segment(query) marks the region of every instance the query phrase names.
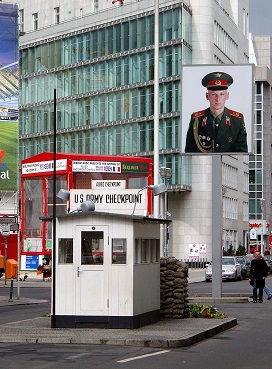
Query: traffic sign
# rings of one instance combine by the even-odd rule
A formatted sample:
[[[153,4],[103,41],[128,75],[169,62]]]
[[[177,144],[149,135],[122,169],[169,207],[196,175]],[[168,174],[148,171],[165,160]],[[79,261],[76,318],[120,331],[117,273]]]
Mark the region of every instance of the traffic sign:
[[[17,232],[19,231],[19,224],[18,223],[12,224],[14,223],[10,224],[10,231]]]
[[[15,216],[10,216],[4,215],[6,216],[0,216],[0,224],[4,224],[15,223],[17,222],[17,217]]]
[[[1,232],[3,236],[9,236],[10,234],[10,225],[8,224],[2,224],[1,227]]]

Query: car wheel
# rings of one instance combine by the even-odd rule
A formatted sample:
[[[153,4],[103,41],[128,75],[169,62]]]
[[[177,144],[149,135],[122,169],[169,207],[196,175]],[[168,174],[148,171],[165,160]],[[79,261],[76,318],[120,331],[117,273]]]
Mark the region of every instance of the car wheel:
[[[210,282],[210,279],[207,279],[204,281],[209,282]]]

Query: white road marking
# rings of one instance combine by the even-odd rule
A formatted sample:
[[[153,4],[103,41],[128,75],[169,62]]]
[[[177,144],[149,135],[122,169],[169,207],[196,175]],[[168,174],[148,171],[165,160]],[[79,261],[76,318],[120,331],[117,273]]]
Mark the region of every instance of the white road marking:
[[[81,354],[72,355],[67,357],[66,360],[73,360],[81,358],[85,356],[87,356],[91,354],[89,353],[79,353]]]
[[[163,350],[165,351],[154,352],[154,353],[142,355],[126,359],[117,361],[117,362],[122,363],[123,363],[135,360],[142,359],[146,357],[158,355],[166,353],[170,351],[171,350]]]

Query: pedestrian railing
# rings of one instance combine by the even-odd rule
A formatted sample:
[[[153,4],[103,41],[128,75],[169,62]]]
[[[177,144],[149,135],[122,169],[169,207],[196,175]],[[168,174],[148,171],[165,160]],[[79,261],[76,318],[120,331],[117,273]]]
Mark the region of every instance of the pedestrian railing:
[[[208,264],[208,259],[206,258],[199,258],[198,260],[186,259],[184,259],[188,267],[188,268],[193,269],[201,269],[206,268],[207,262]]]

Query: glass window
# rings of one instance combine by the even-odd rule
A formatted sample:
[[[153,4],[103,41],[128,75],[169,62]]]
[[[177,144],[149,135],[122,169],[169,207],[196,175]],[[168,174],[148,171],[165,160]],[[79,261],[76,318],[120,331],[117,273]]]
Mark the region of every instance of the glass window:
[[[24,32],[24,9],[20,9],[19,12],[19,30],[20,32]]]
[[[137,48],[137,20],[134,20],[130,21],[130,43],[131,41],[130,48],[132,49]]]
[[[256,148],[257,146],[256,151],[257,154],[262,154],[262,141],[261,140],[257,140],[256,143]]]
[[[38,28],[38,13],[33,13],[32,16],[32,24],[33,30],[37,30]]]
[[[81,264],[88,265],[96,264],[99,265],[103,265],[104,253],[104,236],[102,231],[82,231],[81,234]]]
[[[256,113],[256,124],[262,124],[262,111],[258,110]]]
[[[127,246],[127,240],[125,239],[112,239],[112,264],[126,264]]]
[[[24,212],[25,222],[25,228],[24,237],[41,237],[42,221],[38,218],[43,215],[42,203],[41,200],[43,197],[43,179],[28,179],[24,181],[25,193],[24,203],[25,209],[24,207],[25,213]]]
[[[71,238],[60,238],[58,244],[59,244],[58,255],[58,263],[61,264],[72,264],[73,262],[73,239]]]
[[[99,8],[98,0],[94,0],[94,5],[93,3],[94,8],[94,12],[98,12]]]
[[[136,239],[135,242],[135,263],[138,264],[154,263],[158,263],[160,259],[160,240],[158,239]]]
[[[147,263],[148,261],[148,247],[149,245],[148,240],[143,239],[141,245],[141,263]]]
[[[114,29],[113,36],[113,52],[120,52],[121,50],[121,24],[117,24],[113,26],[113,31]]]
[[[57,7],[55,8],[54,9],[54,24],[59,24],[60,22],[60,9],[61,8]]]
[[[261,82],[257,82],[256,85],[256,93],[258,94],[262,94],[262,83]]]

